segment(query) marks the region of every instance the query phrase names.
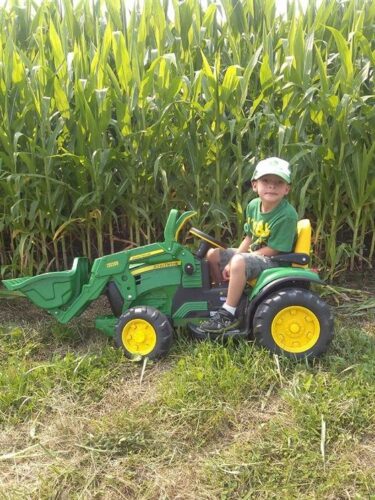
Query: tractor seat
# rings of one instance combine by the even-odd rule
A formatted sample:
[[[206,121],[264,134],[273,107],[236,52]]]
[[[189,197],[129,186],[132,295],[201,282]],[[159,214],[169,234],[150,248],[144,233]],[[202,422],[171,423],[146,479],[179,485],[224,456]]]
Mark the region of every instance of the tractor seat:
[[[298,221],[297,226],[297,236],[293,251],[293,253],[281,254],[271,257],[271,260],[275,262],[280,262],[280,264],[287,263],[291,264],[294,267],[298,267],[307,268],[310,260],[311,238],[312,231],[310,221],[309,219],[303,219]],[[257,280],[256,278],[248,281],[248,284],[253,287],[255,286]]]
[[[294,254],[305,254],[308,258],[307,262],[302,264],[296,263],[292,263],[292,267],[302,267],[307,268],[310,260],[311,242],[312,231],[311,224],[309,219],[303,219],[297,222],[297,237],[296,242],[294,248]]]

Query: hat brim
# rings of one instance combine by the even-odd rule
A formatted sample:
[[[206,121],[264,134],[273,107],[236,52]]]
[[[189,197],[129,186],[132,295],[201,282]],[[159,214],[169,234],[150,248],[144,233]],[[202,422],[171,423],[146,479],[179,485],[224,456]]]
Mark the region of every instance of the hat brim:
[[[266,175],[275,175],[281,178],[286,182],[289,184],[291,183],[291,178],[287,174],[281,173],[276,169],[270,168],[268,169],[264,169],[261,173],[260,175],[255,175],[258,173],[255,171],[252,177],[251,181],[257,180]]]

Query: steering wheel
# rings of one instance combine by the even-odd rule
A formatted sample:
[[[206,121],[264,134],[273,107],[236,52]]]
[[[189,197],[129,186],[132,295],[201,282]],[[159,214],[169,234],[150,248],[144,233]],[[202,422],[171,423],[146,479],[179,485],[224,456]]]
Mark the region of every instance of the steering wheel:
[[[208,250],[213,247],[216,248],[226,249],[227,245],[200,230],[193,227],[189,229],[189,233],[199,238],[201,242],[195,256],[201,259],[204,258]]]

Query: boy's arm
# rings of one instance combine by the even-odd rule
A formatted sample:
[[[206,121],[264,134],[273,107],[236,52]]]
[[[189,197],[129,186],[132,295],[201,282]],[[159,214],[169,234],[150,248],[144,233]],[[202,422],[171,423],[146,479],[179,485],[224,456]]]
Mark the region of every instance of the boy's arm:
[[[251,252],[252,253],[256,255],[261,255],[269,257],[272,256],[279,254],[280,252],[268,246],[265,246],[255,251]],[[249,252],[249,248],[251,243],[252,243],[252,237],[247,235],[243,240],[237,250],[237,253],[245,253]]]
[[[246,253],[249,251],[249,247],[252,242],[252,237],[248,235],[246,235],[237,250],[237,253]]]
[[[265,256],[268,257],[274,256],[279,254],[280,252],[268,246],[265,246],[253,252],[252,253],[252,254]]]

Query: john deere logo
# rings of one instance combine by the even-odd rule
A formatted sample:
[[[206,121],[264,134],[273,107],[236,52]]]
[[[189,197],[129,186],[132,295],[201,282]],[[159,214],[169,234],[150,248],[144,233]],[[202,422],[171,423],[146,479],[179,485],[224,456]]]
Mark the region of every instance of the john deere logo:
[[[113,268],[119,266],[119,261],[113,261],[111,262],[110,262],[106,264],[106,268]]]

